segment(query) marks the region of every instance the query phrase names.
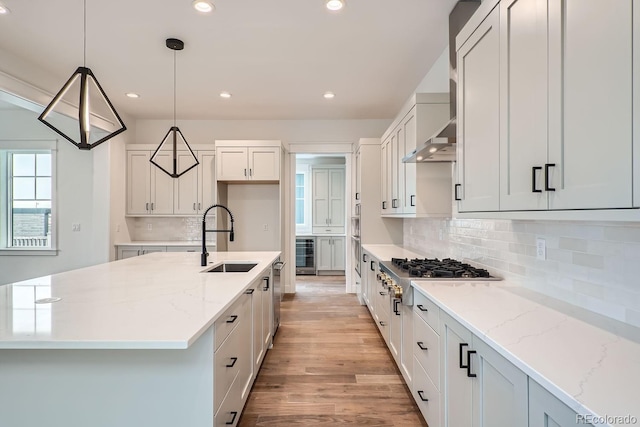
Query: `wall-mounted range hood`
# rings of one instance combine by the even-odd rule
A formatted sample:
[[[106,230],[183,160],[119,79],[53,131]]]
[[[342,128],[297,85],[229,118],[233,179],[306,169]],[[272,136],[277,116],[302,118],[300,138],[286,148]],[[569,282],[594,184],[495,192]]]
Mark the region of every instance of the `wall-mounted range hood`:
[[[456,160],[456,105],[457,83],[457,65],[455,43],[455,38],[459,32],[480,5],[480,0],[461,0],[456,5],[451,12],[449,16],[449,48],[450,70],[450,121],[448,122],[431,137],[412,152],[407,154],[402,160],[405,163],[434,162],[451,162]]]

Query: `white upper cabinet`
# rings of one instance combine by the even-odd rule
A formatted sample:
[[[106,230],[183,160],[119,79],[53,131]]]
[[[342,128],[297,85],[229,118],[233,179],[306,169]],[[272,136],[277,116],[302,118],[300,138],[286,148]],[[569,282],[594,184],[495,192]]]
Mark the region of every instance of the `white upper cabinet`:
[[[199,213],[203,213],[208,207],[216,203],[215,161],[215,151],[200,151],[197,153],[199,164],[197,168],[198,174],[198,190],[199,194],[198,203],[198,209]]]
[[[633,90],[633,139],[633,160],[634,180],[633,184],[634,192],[633,198],[634,202],[634,207],[640,207],[640,84],[634,81]],[[633,25],[634,29],[633,34],[633,69],[636,74],[640,71],[640,7],[633,7]]]
[[[420,144],[424,143],[427,139],[449,120],[449,103],[447,94],[415,94],[402,109],[383,137],[381,157],[382,183],[381,193],[382,199],[381,212],[382,216],[395,216],[406,217],[429,216],[445,217],[451,214],[451,164],[429,162],[421,163],[403,163],[402,159]]]
[[[484,211],[497,211],[499,207],[500,115],[499,95],[500,91],[500,68],[499,8],[495,7],[457,51],[458,76],[457,131],[457,142],[458,182],[455,189],[456,197],[459,201],[459,212]]]
[[[159,215],[173,214],[173,185],[172,178],[155,166],[150,163],[150,158],[153,152],[146,150],[127,151],[127,214],[132,215]],[[169,154],[161,154],[156,157],[156,161],[169,170],[172,158]]]
[[[251,144],[251,141],[231,141],[232,144],[228,145],[224,141],[220,145],[216,140],[216,153],[217,163],[216,168],[218,181],[280,181],[280,165],[281,149],[278,141],[278,146],[266,146],[260,145],[254,146],[242,144]]]
[[[199,212],[198,203],[198,170],[201,166],[199,165],[174,180],[174,214],[195,214]],[[193,157],[188,151],[177,152],[178,171],[184,169],[193,163]]]
[[[322,234],[341,234],[345,232],[345,218],[346,214],[345,199],[345,169],[343,166],[335,167],[314,167],[312,169],[312,221],[313,233]]]

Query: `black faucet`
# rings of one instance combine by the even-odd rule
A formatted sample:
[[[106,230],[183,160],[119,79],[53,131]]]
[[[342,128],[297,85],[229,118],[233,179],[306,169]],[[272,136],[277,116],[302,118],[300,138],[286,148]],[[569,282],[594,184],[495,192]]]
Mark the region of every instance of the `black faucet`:
[[[230,210],[226,207],[218,204],[214,204],[205,210],[202,219],[202,247],[201,262],[201,266],[207,266],[207,261],[208,253],[206,247],[206,232],[226,232],[230,233],[229,241],[234,242],[234,220],[233,215]],[[210,210],[217,207],[222,208],[228,212],[230,216],[231,222],[231,226],[230,230],[206,230],[206,216]]]

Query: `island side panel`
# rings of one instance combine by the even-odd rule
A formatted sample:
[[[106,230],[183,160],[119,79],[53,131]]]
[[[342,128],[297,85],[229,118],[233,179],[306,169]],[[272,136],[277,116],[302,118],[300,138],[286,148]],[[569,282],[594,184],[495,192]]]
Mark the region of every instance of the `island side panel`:
[[[192,346],[184,350],[0,350],[0,423],[4,427],[38,427],[50,425],[63,425],[67,427],[138,427],[143,426],[166,427],[184,426],[197,427],[212,427],[214,418],[213,407],[213,361],[214,345],[213,328],[209,328]]]

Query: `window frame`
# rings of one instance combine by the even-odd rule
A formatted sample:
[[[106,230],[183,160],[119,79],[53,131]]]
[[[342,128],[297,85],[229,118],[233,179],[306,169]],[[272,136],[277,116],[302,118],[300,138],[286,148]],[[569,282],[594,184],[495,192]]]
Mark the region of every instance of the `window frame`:
[[[0,185],[0,255],[58,255],[57,224],[58,213],[57,206],[57,146],[58,140],[26,140],[13,139],[9,140],[0,140],[0,174],[2,185]],[[50,152],[51,158],[51,247],[13,247],[9,245],[11,206],[10,200],[11,192],[9,186],[12,181],[10,176],[11,170],[8,163],[9,153],[32,153],[39,152]]]

